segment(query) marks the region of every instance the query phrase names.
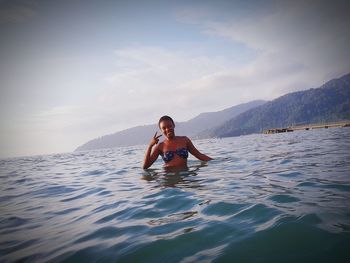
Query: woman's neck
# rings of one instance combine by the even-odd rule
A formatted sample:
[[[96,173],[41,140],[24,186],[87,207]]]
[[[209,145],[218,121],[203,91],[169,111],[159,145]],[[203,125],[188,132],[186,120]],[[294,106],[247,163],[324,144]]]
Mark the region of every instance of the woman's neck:
[[[171,136],[173,137],[168,138],[170,137],[167,137],[167,140],[171,142],[175,141],[176,140],[176,136]]]

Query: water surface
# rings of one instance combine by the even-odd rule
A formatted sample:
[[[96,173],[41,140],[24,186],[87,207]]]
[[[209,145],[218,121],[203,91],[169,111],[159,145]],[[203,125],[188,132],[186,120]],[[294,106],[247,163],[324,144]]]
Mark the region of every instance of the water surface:
[[[350,262],[350,128],[335,128],[270,135],[261,134],[229,138],[194,141],[197,148],[215,158],[213,162],[203,163],[191,157],[188,170],[164,171],[160,158],[148,171],[141,168],[145,146],[139,146],[84,152],[17,158],[0,160],[0,262],[170,262]]]

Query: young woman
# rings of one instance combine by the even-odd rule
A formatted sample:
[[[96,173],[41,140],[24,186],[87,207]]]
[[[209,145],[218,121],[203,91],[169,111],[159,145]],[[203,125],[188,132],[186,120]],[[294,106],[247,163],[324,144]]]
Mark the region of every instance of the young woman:
[[[212,158],[198,151],[189,138],[185,136],[176,136],[174,128],[175,128],[175,124],[172,118],[168,116],[164,116],[160,118],[158,124],[160,129],[165,137],[165,140],[158,145],[159,139],[162,135],[157,135],[157,131],[155,134],[147,148],[144,159],[143,170],[149,168],[157,159],[160,154],[165,162],[164,167],[186,167],[187,165],[188,152],[195,156],[198,160],[207,161],[212,160]]]

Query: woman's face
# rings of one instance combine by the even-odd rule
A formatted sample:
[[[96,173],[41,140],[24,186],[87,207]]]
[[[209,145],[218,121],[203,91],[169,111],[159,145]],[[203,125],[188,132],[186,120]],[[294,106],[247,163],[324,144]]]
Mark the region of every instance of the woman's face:
[[[165,136],[169,139],[173,138],[175,135],[174,129],[175,127],[172,121],[168,120],[164,120],[160,122],[159,126],[161,130],[164,135]]]

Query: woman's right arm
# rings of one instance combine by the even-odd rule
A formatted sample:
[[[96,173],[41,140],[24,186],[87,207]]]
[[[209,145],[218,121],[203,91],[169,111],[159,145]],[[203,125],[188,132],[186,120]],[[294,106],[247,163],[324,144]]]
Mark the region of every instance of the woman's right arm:
[[[163,135],[158,135],[157,137],[157,132],[156,132],[150,143],[147,148],[144,159],[143,165],[143,169],[146,169],[150,167],[157,159],[159,155],[159,150],[158,145],[159,137]],[[153,150],[152,152],[153,145],[154,146],[155,146]]]

